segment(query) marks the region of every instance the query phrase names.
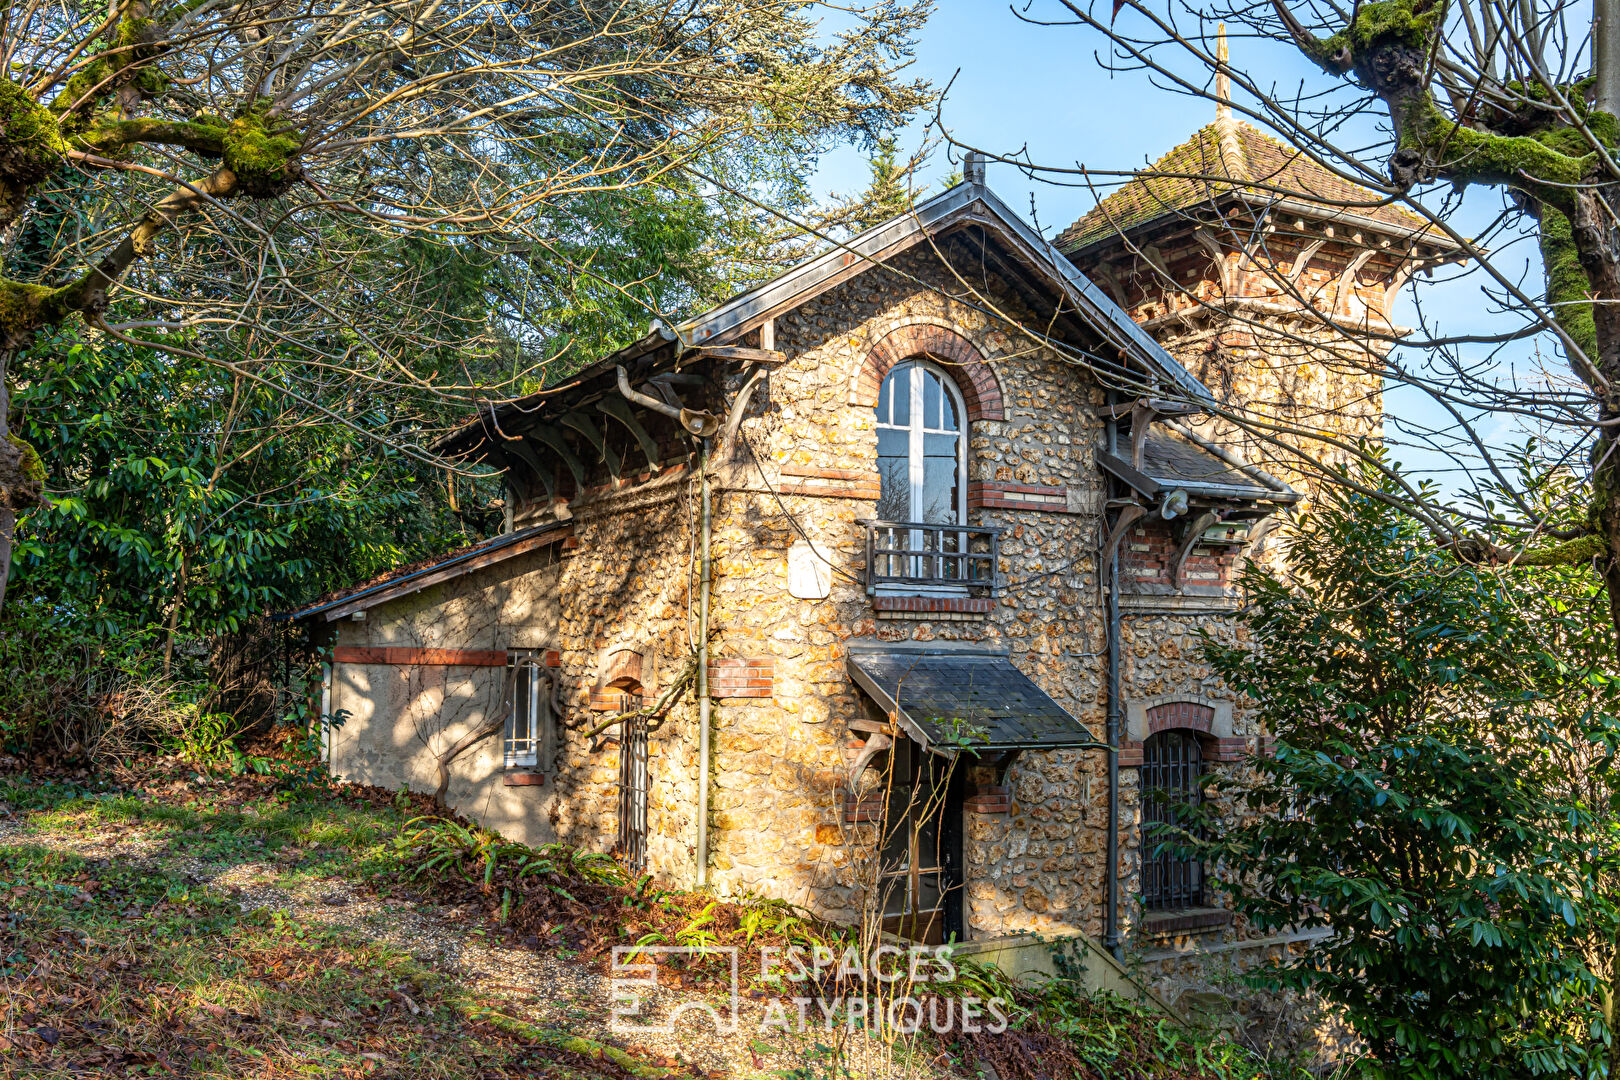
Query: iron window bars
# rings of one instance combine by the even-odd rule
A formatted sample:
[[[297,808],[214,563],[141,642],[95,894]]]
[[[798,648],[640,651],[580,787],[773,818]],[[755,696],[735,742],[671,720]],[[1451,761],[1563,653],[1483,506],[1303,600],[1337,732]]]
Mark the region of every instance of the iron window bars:
[[[922,587],[986,587],[995,595],[1002,584],[999,574],[999,538],[1004,529],[999,527],[913,522],[894,522],[864,519],[857,522],[866,529],[867,594],[875,594],[879,586]]]
[[[1199,907],[1205,903],[1203,863],[1159,848],[1168,841],[1153,827],[1161,823],[1179,825],[1187,822],[1187,809],[1198,805],[1201,800],[1202,749],[1195,733],[1171,729],[1150,735],[1144,742],[1141,780],[1143,792],[1143,828],[1142,891],[1144,904],[1149,910],[1166,911]]]

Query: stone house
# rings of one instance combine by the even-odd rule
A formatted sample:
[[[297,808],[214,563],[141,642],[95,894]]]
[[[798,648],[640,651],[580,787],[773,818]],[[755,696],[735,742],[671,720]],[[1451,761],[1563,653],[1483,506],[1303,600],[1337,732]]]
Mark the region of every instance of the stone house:
[[[351,780],[445,792],[449,805],[515,838],[609,851],[673,884],[781,897],[835,920],[882,919],[885,930],[921,941],[993,942],[1018,934],[1085,935],[1113,953],[1132,952],[1167,999],[1206,987],[1209,957],[1240,964],[1290,941],[1252,939],[1205,889],[1200,865],[1156,853],[1143,828],[1197,791],[1202,772],[1235,768],[1264,743],[1247,710],[1202,664],[1199,633],[1230,634],[1237,568],[1275,545],[1268,527],[1310,489],[1310,472],[1245,447],[1224,416],[1254,405],[1322,430],[1378,435],[1378,360],[1341,331],[1388,321],[1395,291],[1415,264],[1446,257],[1415,221],[1350,188],[1320,206],[1269,198],[1255,177],[1308,166],[1225,114],[1049,243],[989,190],[982,161],[970,160],[962,183],[713,310],[639,340],[540,393],[482,411],[441,448],[505,470],[507,527],[496,539],[333,595],[295,614],[330,652],[323,711],[343,717],[328,739],[331,770]]]

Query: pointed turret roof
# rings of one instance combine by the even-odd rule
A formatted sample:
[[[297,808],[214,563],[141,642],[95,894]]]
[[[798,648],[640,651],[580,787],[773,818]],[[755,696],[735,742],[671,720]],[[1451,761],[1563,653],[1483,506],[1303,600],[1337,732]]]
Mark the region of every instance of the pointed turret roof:
[[[1348,225],[1390,233],[1446,247],[1452,243],[1419,217],[1388,202],[1386,198],[1336,175],[1304,154],[1231,117],[1224,105],[1217,119],[1103,199],[1057,237],[1056,246],[1069,255],[1163,218],[1207,208],[1213,210],[1235,199],[1257,206],[1282,205],[1287,211],[1316,219],[1341,219]]]

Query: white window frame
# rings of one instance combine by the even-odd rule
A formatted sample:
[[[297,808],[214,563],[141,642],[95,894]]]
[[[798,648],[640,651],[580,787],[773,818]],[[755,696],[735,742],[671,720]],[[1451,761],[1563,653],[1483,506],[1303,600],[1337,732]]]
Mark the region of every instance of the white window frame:
[[[957,450],[957,501],[954,525],[967,524],[967,447],[969,439],[969,422],[964,398],[952,375],[940,365],[919,356],[901,360],[883,376],[885,383],[903,368],[909,369],[908,387],[911,423],[903,427],[878,418],[875,423],[878,430],[906,431],[908,435],[908,523],[920,522],[921,514],[917,504],[926,485],[925,438],[929,435],[955,435]],[[926,427],[925,396],[923,371],[937,376],[954,404],[958,421],[958,430]],[[967,586],[942,581],[937,584],[881,584],[876,588],[877,595],[934,595],[967,596]],[[912,529],[907,544],[913,549],[922,549],[923,532]],[[965,534],[957,543],[965,547]],[[919,563],[928,555],[915,556]],[[879,403],[883,400],[880,382]]]
[[[504,741],[504,764],[507,769],[532,769],[538,767],[549,721],[549,680],[543,668],[543,654],[537,650],[509,650],[508,671],[510,691],[508,697]]]

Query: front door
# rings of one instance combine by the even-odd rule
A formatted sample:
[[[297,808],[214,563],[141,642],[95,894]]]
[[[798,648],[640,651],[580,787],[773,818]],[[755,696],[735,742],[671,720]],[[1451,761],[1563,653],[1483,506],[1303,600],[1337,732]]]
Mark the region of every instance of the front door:
[[[927,753],[910,740],[901,740],[891,753],[890,786],[879,870],[879,883],[884,931],[928,945],[963,938],[962,835],[961,827],[963,780],[958,763],[940,755]]]

